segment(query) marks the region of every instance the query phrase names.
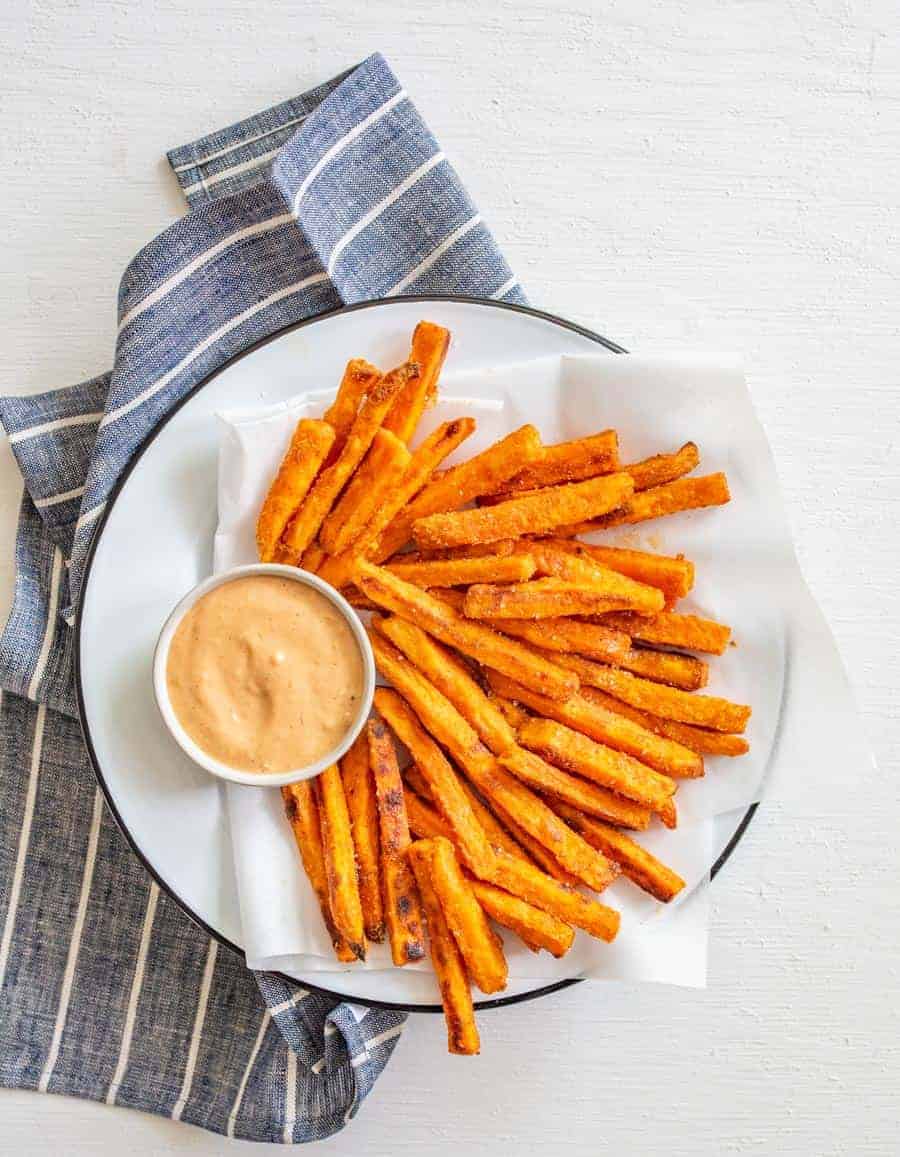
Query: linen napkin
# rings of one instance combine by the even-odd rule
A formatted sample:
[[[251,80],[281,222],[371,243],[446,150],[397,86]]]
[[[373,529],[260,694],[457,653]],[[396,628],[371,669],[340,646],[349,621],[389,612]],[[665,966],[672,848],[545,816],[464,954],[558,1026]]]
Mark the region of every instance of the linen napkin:
[[[292,322],[344,304],[406,293],[453,293],[522,302],[525,297],[456,175],[388,65],[378,54],[310,92],[171,152],[168,157],[192,210],[137,254],[122,278],[118,303],[119,325],[113,371],[78,385],[28,398],[0,398],[0,415],[26,484],[16,543],[15,603],[0,643],[4,799],[0,822],[0,1084],[74,1095],[159,1113],[238,1138],[291,1142],[320,1139],[344,1127],[371,1089],[397,1042],[404,1014],[340,1003],[266,973],[250,974],[241,959],[184,916],[134,855],[103,803],[79,729],[73,684],[74,624],[87,551],[112,489],[132,455],[163,416],[205,376],[251,344]]]

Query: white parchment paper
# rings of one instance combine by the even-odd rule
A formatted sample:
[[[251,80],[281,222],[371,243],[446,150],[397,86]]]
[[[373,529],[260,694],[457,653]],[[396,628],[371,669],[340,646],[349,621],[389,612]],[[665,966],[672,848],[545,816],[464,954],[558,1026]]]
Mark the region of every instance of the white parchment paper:
[[[712,859],[712,817],[744,807],[758,798],[778,722],[785,665],[785,626],[777,599],[767,597],[767,588],[793,560],[764,438],[755,417],[739,366],[731,360],[702,357],[657,358],[626,355],[552,358],[442,377],[441,402],[424,417],[417,442],[444,420],[468,414],[477,419],[477,431],[448,462],[468,457],[526,421],[536,425],[547,443],[586,435],[611,426],[618,429],[623,462],[676,448],[689,439],[699,443],[702,473],[726,470],[733,498],[727,507],[687,513],[605,535],[603,541],[686,555],[697,563],[697,586],[679,608],[731,623],[736,644],[721,658],[712,658],[709,692],[753,704],[755,711],[748,730],[751,753],[739,759],[709,758],[704,779],[682,782],[676,795],[680,826],[672,832],[657,824],[637,838],[685,878],[688,887],[672,905],[662,906],[625,879],[606,891],[603,900],[622,911],[622,929],[614,945],[602,944],[581,933],[563,961],[529,952],[514,936],[506,937],[511,976],[552,980],[580,974],[606,979],[663,981],[694,986],[705,984],[707,929],[706,881]],[[390,968],[387,946],[374,946],[365,964],[342,965],[335,961],[313,893],[301,869],[278,790],[228,785],[228,803],[246,953],[250,966],[299,973]],[[254,526],[258,510],[299,416],[320,416],[334,393],[312,392],[267,409],[222,414],[215,570],[255,561]]]

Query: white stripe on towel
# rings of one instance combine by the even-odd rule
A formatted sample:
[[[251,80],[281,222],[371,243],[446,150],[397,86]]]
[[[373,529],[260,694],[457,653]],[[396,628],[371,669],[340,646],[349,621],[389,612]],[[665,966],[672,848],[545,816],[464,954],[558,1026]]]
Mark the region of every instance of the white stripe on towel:
[[[140,998],[148,952],[159,894],[159,887],[155,881],[151,881],[129,998],[116,1068],[105,1099],[108,1105],[114,1105],[118,1091],[127,1069],[138,1003]]]
[[[392,204],[398,200],[423,177],[445,159],[444,152],[438,151],[405,179],[386,197],[366,214],[341,237],[334,247],[328,262],[328,272],[333,275],[334,269],[339,256],[355,237],[366,228]]]
[[[396,94],[351,129],[322,155],[304,179],[294,197],[293,210],[296,216],[300,203],[317,177],[330,161],[370,127],[390,112],[393,108],[407,97],[406,91],[401,88]]]
[[[390,297],[398,295],[406,288],[431,268],[440,258],[446,252],[480,223],[481,219],[480,214],[476,214],[455,230],[412,270],[386,293],[384,297]]]
[[[68,951],[50,1049],[37,1086],[39,1092],[46,1092],[57,1060],[68,1012],[92,882],[103,810],[103,799],[98,787],[95,791],[92,819],[83,871],[80,895]]]
[[[200,989],[181,1091],[170,1115],[174,1121],[179,1121],[190,1095],[208,1003],[217,954],[218,942],[210,938],[209,946]]]

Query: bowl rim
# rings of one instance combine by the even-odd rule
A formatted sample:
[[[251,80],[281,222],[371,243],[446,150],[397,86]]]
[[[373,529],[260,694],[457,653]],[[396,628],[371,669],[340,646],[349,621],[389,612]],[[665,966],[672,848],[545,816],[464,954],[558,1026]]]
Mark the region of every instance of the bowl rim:
[[[315,777],[339,760],[356,740],[366,723],[372,708],[376,679],[372,646],[360,617],[340,593],[317,575],[296,567],[275,563],[257,563],[237,566],[209,576],[189,590],[176,604],[167,617],[159,633],[153,654],[152,677],[155,700],[167,729],[184,753],[196,764],[220,779],[243,785],[267,788],[278,787]],[[351,629],[363,662],[364,684],[358,712],[340,743],[315,762],[300,768],[278,773],[256,772],[232,767],[218,760],[199,746],[183,727],[172,705],[167,685],[167,664],[172,639],[186,614],[208,593],[239,578],[265,575],[286,578],[316,590],[337,608]]]

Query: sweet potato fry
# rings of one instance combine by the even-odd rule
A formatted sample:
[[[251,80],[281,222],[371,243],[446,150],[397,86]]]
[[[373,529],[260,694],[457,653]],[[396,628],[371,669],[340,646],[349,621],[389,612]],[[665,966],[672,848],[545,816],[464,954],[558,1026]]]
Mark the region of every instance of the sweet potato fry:
[[[506,539],[490,543],[474,544],[451,548],[422,551],[413,551],[407,554],[397,556],[396,561],[413,562],[444,561],[477,558],[487,555],[494,555],[503,557],[516,553],[527,554],[527,540]]]
[[[370,626],[390,640],[423,675],[431,681],[470,722],[484,743],[497,755],[515,743],[515,734],[500,711],[491,701],[469,671],[458,658],[417,626],[396,616],[387,617],[373,616]],[[383,673],[393,681],[396,664],[390,655],[382,652]]]
[[[385,917],[393,962],[398,967],[423,958],[425,954],[424,935],[420,897],[406,857],[411,842],[402,784],[393,743],[383,721],[374,715],[367,724],[370,760],[380,821],[382,878]]]
[[[407,384],[397,397],[385,421],[385,427],[405,443],[410,442],[424,409],[435,400],[438,378],[450,345],[450,332],[444,328],[428,321],[420,321],[414,330],[409,360],[420,365],[420,376]]]
[[[588,842],[618,864],[626,876],[661,902],[668,902],[686,886],[684,880],[635,841],[618,829],[584,814],[577,809],[561,803],[557,808],[560,815]]]
[[[305,871],[317,899],[338,960],[346,964],[358,958],[336,927],[331,913],[318,809],[312,781],[302,781],[281,788],[286,817],[290,824]]]
[[[567,537],[623,525],[631,525],[684,511],[725,504],[731,500],[725,473],[716,474],[693,478],[682,478],[670,483],[636,493],[629,499],[621,511],[615,511],[595,519],[578,522],[559,529],[557,533]]]
[[[366,527],[353,544],[327,561],[321,572],[323,577],[338,588],[350,582],[355,565],[359,559],[368,555],[379,561],[387,557],[392,551],[381,551],[380,536],[387,526],[428,481],[437,465],[474,432],[476,424],[472,418],[460,418],[443,424],[436,430],[415,450],[403,476],[392,493],[386,494],[381,504],[372,515]]]
[[[549,652],[568,654],[574,652],[616,665],[631,652],[630,637],[623,632],[571,617],[560,617],[538,620],[499,619],[490,621],[499,631],[524,640]]]
[[[589,556],[577,555],[562,549],[545,540],[537,540],[528,548],[540,573],[571,583],[584,586],[608,598],[625,602],[635,611],[643,615],[656,613],[663,610],[665,597],[658,588],[638,582],[602,564]]]
[[[381,427],[376,432],[369,450],[339,499],[324,521],[319,534],[320,545],[330,554],[337,554],[355,542],[387,495],[392,494],[409,465],[411,456],[404,443],[393,434]]]
[[[385,568],[404,580],[425,588],[465,586],[478,582],[499,583],[521,582],[531,578],[535,571],[535,562],[529,555],[511,554],[505,556],[491,555],[457,560],[389,563]]]
[[[520,780],[541,793],[566,802],[591,815],[622,826],[644,828],[649,824],[649,809],[596,784],[562,770],[548,763],[533,752],[517,747],[500,757],[500,762]],[[553,810],[559,810],[553,802]]]
[[[576,730],[599,742],[633,756],[648,766],[675,778],[696,778],[703,775],[703,763],[694,750],[666,737],[622,711],[617,711],[597,700],[586,687],[563,705],[516,684],[502,676],[490,672],[489,677],[492,688],[499,693]]]
[[[700,460],[698,448],[693,442],[688,442],[677,451],[670,454],[659,454],[635,463],[623,466],[622,470],[632,476],[635,492],[642,491],[669,483],[681,477],[697,467]]]
[[[630,499],[633,487],[630,476],[619,473],[544,489],[488,507],[419,516],[413,519],[414,538],[420,547],[428,549],[494,541],[522,535],[547,533],[557,527],[585,519],[592,519],[620,508]]]
[[[673,646],[687,650],[715,654],[723,654],[731,638],[731,628],[726,625],[694,616],[668,612],[664,612],[649,618],[627,614],[617,614],[602,620],[605,624],[627,632],[635,639],[643,642]]]
[[[495,798],[490,802],[494,812],[513,835],[515,839],[526,852],[528,861],[535,864],[554,879],[567,886],[574,888],[580,886],[580,879],[564,868],[553,852],[520,826]]]
[[[341,772],[356,856],[357,874],[365,933],[368,940],[377,943],[383,940],[385,931],[380,872],[380,841],[378,813],[373,780],[370,767],[367,735],[362,732],[341,761]]]
[[[261,562],[271,562],[274,558],[279,540],[292,515],[304,500],[335,439],[335,430],[325,421],[301,419],[296,426],[288,449],[269,490],[258,517],[256,528],[258,555]]]
[[[508,893],[554,918],[562,924],[582,928],[590,934],[605,940],[613,939],[618,928],[618,914],[611,909],[558,882],[537,867],[501,851],[494,858],[487,881]],[[442,820],[434,810],[412,793],[407,793],[411,829],[421,837],[426,838],[447,833]],[[461,857],[466,864],[465,856],[457,845]]]
[[[516,933],[529,949],[535,952],[544,949],[557,958],[564,956],[574,941],[574,929],[557,918],[496,886],[476,879],[470,879],[470,885],[478,901],[487,914],[498,924]]]
[[[517,681],[551,697],[564,699],[578,691],[578,677],[537,656],[522,644],[499,635],[488,627],[467,620],[439,599],[383,569],[364,562],[356,570],[357,583],[362,591],[381,607],[416,623],[430,634],[486,666],[502,672]]]
[[[592,685],[637,708],[665,718],[722,732],[743,733],[751,713],[751,708],[717,697],[687,693],[679,689],[642,679],[625,671],[608,667],[599,667],[592,678]]]
[[[304,551],[299,565],[304,569],[312,573],[317,573],[327,557],[325,552],[317,542],[312,544]]]
[[[693,563],[681,557],[658,555],[639,550],[582,543],[574,539],[550,539],[551,545],[583,557],[588,557],[610,569],[617,571],[639,582],[656,587],[663,591],[668,603],[672,603],[686,596],[693,587],[695,570]],[[516,544],[516,549],[526,551],[528,544]]]
[[[706,684],[708,677],[708,665],[692,656],[653,650],[631,649],[613,659],[603,659],[603,664],[618,667],[651,680],[687,690],[697,690]],[[604,677],[602,669],[598,670],[598,664],[579,655],[553,653],[553,661],[577,673],[583,685],[603,684]]]
[[[413,525],[417,520],[439,512],[457,510],[480,495],[492,493],[510,476],[541,455],[542,447],[538,431],[532,425],[525,425],[466,462],[452,468],[433,480],[406,508],[402,510],[382,534],[375,550],[368,556],[378,561],[390,557],[412,537]]]
[[[400,653],[376,633],[371,637],[377,662],[383,670],[388,659],[390,666],[390,677],[424,726],[462,768],[475,787],[492,803],[496,802],[522,828],[553,853],[561,866],[599,892],[612,881],[610,864],[577,838],[568,838],[573,834],[544,803],[500,766],[469,723],[443,694],[404,659]]]
[[[463,852],[466,863],[479,875],[483,875],[492,857],[492,850],[484,831],[476,818],[469,800],[456,773],[432,738],[428,735],[417,717],[397,691],[379,687],[375,694],[375,705],[397,737],[407,749],[428,784],[432,798],[452,834],[453,841]]]
[[[508,968],[500,939],[492,930],[484,911],[461,870],[452,843],[442,836],[433,840],[417,842],[417,855],[429,865],[430,878],[447,923],[464,959],[470,979],[482,992],[489,994],[500,991],[507,986]]]
[[[461,952],[449,928],[431,878],[430,858],[420,852],[421,840],[409,848],[408,859],[418,887],[428,925],[430,953],[441,995],[448,1035],[449,1053],[463,1055],[476,1055],[481,1051],[468,975]]]
[[[483,907],[498,923],[516,932],[533,952],[544,948],[555,956],[562,956],[571,946],[574,936],[574,930],[561,920],[492,884],[470,874],[470,884]],[[406,796],[410,828],[420,839],[444,835],[452,840],[449,829],[437,812],[411,790]],[[457,850],[466,862],[461,850],[456,844]]]
[[[713,731],[658,717],[629,705],[593,688],[583,687],[580,697],[599,708],[617,713],[658,735],[663,736],[700,755],[721,755],[734,757],[746,754],[750,745],[742,736]]]
[[[673,780],[647,767],[632,757],[595,742],[586,736],[552,720],[533,718],[519,730],[520,745],[540,755],[555,766],[581,776],[660,813],[677,786]]]
[[[336,436],[335,443],[335,455],[339,453],[353,424],[365,395],[377,384],[382,375],[376,367],[364,359],[356,358],[348,362],[334,401],[324,415],[324,421],[333,427]]]
[[[597,434],[571,441],[545,446],[541,457],[519,472],[500,489],[498,496],[507,497],[520,492],[566,483],[571,483],[618,471],[618,438],[615,430],[606,430]]]
[[[570,925],[580,928],[597,938],[610,942],[614,939],[619,929],[620,917],[617,911],[557,882],[543,872],[499,851],[495,858],[491,882]]]
[[[484,691],[501,712],[509,725],[515,732],[529,717],[528,712],[517,703],[510,699],[496,693],[491,686],[487,686]]]
[[[540,620],[575,615],[591,615],[604,614],[627,605],[624,600],[607,596],[589,588],[554,578],[544,578],[527,582],[498,586],[486,584],[474,584],[467,589],[463,607],[465,616],[470,619],[527,619]]]
[[[367,452],[393,399],[406,382],[418,374],[418,367],[407,363],[383,377],[369,390],[351,427],[341,452],[333,464],[320,473],[305,500],[289,522],[281,539],[278,556],[279,561],[295,564],[314,540],[334,503]]]
[[[330,909],[336,928],[348,943],[357,958],[365,960],[366,950],[362,909],[357,877],[355,851],[346,799],[339,769],[336,764],[332,764],[314,780],[319,816]]]

